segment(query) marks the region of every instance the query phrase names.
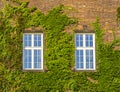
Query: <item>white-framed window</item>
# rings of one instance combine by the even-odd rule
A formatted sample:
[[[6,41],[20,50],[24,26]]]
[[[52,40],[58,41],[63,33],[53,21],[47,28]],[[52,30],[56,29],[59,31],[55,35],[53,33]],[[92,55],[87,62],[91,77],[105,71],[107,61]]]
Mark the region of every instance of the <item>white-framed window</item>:
[[[95,58],[95,34],[93,33],[76,33],[75,36],[75,49],[76,47],[75,52],[75,69],[78,70],[95,70],[96,69]]]
[[[43,68],[43,34],[41,33],[24,33],[23,36],[23,70],[42,70]]]

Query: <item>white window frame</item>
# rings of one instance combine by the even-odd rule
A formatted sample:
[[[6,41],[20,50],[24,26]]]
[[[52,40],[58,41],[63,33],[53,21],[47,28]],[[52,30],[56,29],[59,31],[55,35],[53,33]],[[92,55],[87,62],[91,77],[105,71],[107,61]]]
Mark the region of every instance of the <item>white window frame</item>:
[[[75,69],[78,70],[96,70],[96,60],[95,55],[96,57],[95,48],[95,33],[75,33],[75,37],[74,35],[75,39]],[[93,68],[86,68],[86,52],[85,51],[87,50],[93,50]],[[77,68],[76,65],[76,50],[83,50],[83,68]],[[86,47],[85,35],[89,34],[88,35],[92,34],[93,36],[93,47]],[[82,35],[83,35],[83,47],[77,47],[76,44],[76,36],[77,34]]]
[[[43,70],[43,33],[27,33],[23,33],[23,56],[24,54],[24,50],[31,50],[32,51],[31,55],[32,54],[31,56],[32,60],[32,68],[24,68],[24,55],[23,57],[23,61],[22,59],[23,63],[23,70]],[[41,50],[41,68],[34,68],[34,50]],[[31,47],[24,47],[24,35],[27,34],[31,34],[32,38],[31,36],[32,39],[31,40]],[[34,44],[34,35],[36,34],[37,35],[41,35],[41,47],[35,47]]]

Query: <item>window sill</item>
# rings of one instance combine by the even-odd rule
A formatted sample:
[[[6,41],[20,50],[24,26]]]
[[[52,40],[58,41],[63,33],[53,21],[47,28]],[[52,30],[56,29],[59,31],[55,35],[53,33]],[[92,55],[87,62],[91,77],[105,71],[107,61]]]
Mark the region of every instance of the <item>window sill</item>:
[[[97,72],[97,70],[95,69],[78,69],[72,68],[71,70],[74,72]]]
[[[38,69],[40,70],[36,69],[38,70],[32,69],[23,69],[22,72],[47,72],[47,70],[45,69],[40,69],[42,70]]]

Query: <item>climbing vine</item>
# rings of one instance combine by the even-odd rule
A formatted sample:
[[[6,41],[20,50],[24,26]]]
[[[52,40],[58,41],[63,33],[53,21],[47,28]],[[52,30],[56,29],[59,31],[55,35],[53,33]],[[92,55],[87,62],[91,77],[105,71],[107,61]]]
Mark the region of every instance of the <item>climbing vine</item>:
[[[0,67],[0,91],[5,92],[61,92],[66,92],[70,91],[77,92],[94,92],[98,91],[109,92],[118,92],[120,89],[120,54],[119,50],[114,50],[115,46],[119,44],[119,40],[115,39],[110,43],[105,43],[102,39],[103,36],[105,31],[101,28],[98,18],[92,25],[96,34],[96,58],[97,68],[96,72],[74,72],[70,69],[74,67],[75,58],[74,60],[74,56],[75,51],[74,40],[74,31],[70,33],[69,33],[65,31],[65,27],[77,23],[77,21],[73,19],[68,17],[63,11],[65,6],[61,5],[52,9],[46,14],[45,14],[38,10],[34,7],[28,8],[28,2],[21,2],[18,0],[11,0],[11,3],[9,3],[5,4],[3,8],[0,11]],[[44,36],[45,40],[44,47],[45,45],[44,56],[44,60],[47,72],[23,72],[22,69],[22,42],[23,30],[26,28],[33,28],[35,27],[42,27],[43,29]]]

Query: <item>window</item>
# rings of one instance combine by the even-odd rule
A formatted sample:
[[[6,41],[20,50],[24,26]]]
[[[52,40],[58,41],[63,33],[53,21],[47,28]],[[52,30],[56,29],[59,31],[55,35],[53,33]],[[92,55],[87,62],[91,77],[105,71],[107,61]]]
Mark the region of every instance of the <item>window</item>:
[[[24,33],[23,38],[23,69],[26,70],[42,70],[43,68],[43,34],[37,33]]]
[[[75,56],[76,65],[75,63],[76,67],[76,70],[95,70],[95,34],[93,33],[83,33],[85,34],[81,33],[76,33],[75,36],[75,43],[76,47]]]

